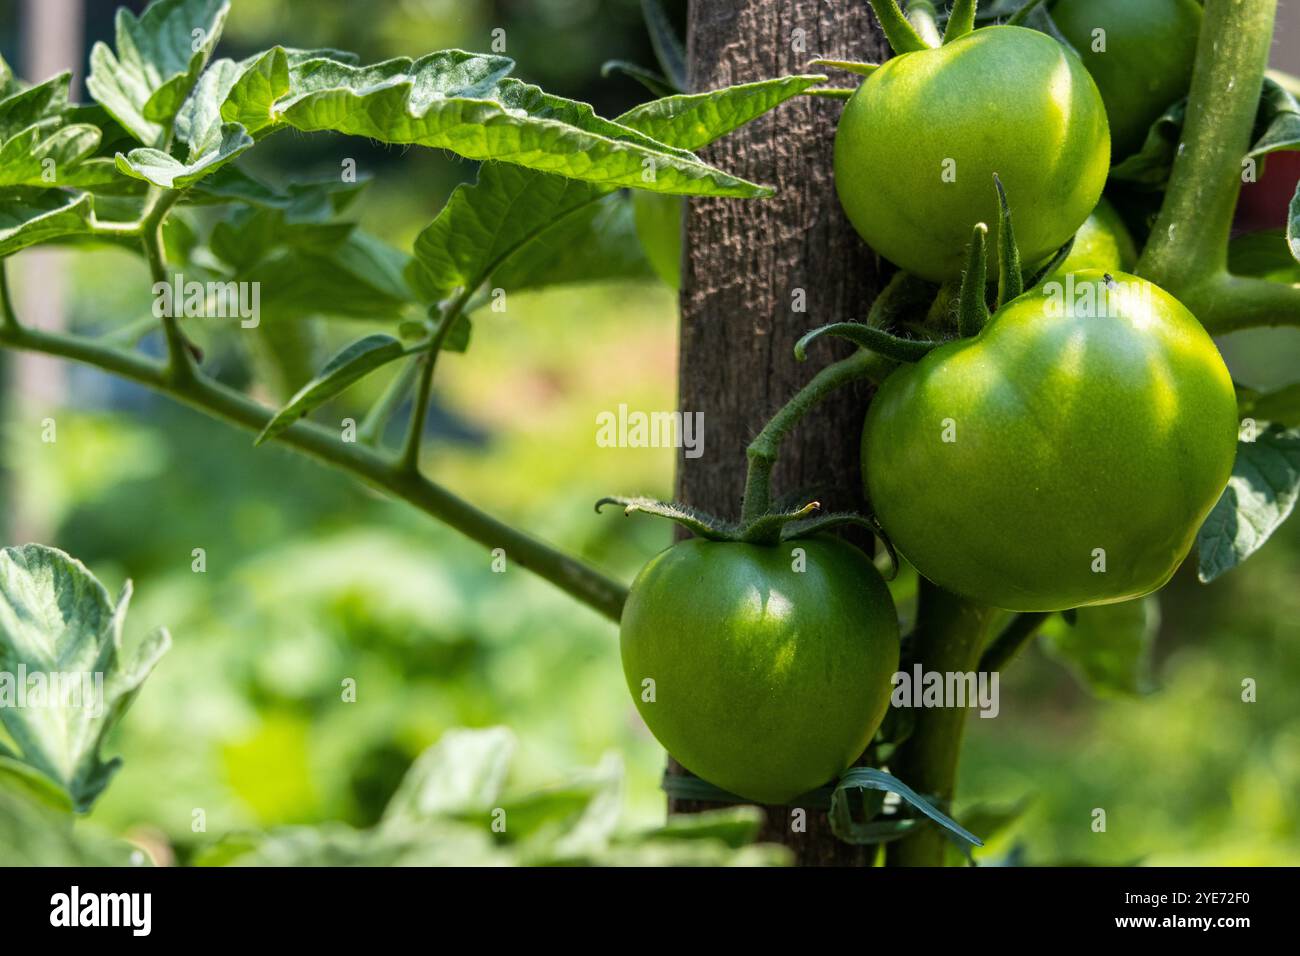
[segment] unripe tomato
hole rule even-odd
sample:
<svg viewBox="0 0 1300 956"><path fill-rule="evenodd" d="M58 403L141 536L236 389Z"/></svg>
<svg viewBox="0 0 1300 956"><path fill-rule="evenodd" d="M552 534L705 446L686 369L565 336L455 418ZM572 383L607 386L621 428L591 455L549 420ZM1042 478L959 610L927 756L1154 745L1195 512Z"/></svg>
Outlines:
<svg viewBox="0 0 1300 956"><path fill-rule="evenodd" d="M847 216L863 239L878 253L914 275L936 282L959 276L965 264L965 250L976 222L996 223L999 210L992 177L997 172L1009 197L1022 258L1027 263L1046 259L1076 231L1096 204L1107 176L1109 149L1105 112L1096 87L1078 59L1050 36L1018 26L980 28L939 48L905 53L889 60L867 78L846 104L836 134L834 162L836 187Z"/></svg>
<svg viewBox="0 0 1300 956"><path fill-rule="evenodd" d="M1117 161L1140 149L1151 125L1168 107L1187 95L1203 13L1197 0L1057 0L1049 10L1060 31L1078 51L1101 92L1109 120L1113 157Z"/></svg>
<svg viewBox="0 0 1300 956"><path fill-rule="evenodd" d="M884 717L899 659L899 630L893 601L875 566L860 550L839 539L823 536L771 546L689 539L652 558L634 581L621 619L621 649L625 677L639 711L655 738L687 769L713 784L749 800L778 805L829 782L861 755Z"/></svg>
<svg viewBox="0 0 1300 956"><path fill-rule="evenodd" d="M926 577L950 591L993 606L1022 611L1046 611L1133 599L1164 585L1189 550L1201 523L1218 499L1232 470L1239 425L1232 381L1212 339L1183 305L1158 287L1135 276L1088 271L1035 288L997 312L979 335L942 346L887 378L870 407L863 435L864 476L878 518L900 552Z"/></svg>
<svg viewBox="0 0 1300 956"><path fill-rule="evenodd" d="M680 289L680 270L682 251L681 233L685 204L681 196L654 193L644 190L633 190L632 197L636 230L644 252L654 271L665 283L675 290Z"/></svg>
<svg viewBox="0 0 1300 956"><path fill-rule="evenodd" d="M1077 232L1069 255L1047 279L1063 280L1067 273L1094 270L1113 273L1126 272L1135 266L1138 256L1136 245L1119 215L1103 197Z"/></svg>

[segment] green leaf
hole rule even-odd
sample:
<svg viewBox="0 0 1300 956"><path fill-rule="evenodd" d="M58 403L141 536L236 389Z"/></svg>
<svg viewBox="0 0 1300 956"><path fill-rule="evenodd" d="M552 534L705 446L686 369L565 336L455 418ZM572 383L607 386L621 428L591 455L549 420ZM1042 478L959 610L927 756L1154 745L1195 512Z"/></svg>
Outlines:
<svg viewBox="0 0 1300 956"><path fill-rule="evenodd" d="M99 128L84 124L68 125L57 128L36 124L21 132L0 146L0 187L25 185L40 188L50 188L72 185L78 178L79 165L94 152L99 143L101 134Z"/></svg>
<svg viewBox="0 0 1300 956"><path fill-rule="evenodd" d="M385 321L399 318L413 300L413 295L402 274L410 260L406 254L353 227L342 241L328 249L319 249L306 243L273 254L238 275L240 281L255 281L261 284L261 302L265 310L305 315L310 314ZM325 233L324 238L332 238L327 227L304 226L304 236ZM347 228L351 223L331 224L331 228Z"/></svg>
<svg viewBox="0 0 1300 956"><path fill-rule="evenodd" d="M284 50L277 47L250 62L231 87L220 109L221 118L225 121L239 123L254 135L274 124L274 103L290 92L289 62Z"/></svg>
<svg viewBox="0 0 1300 956"><path fill-rule="evenodd" d="M420 300L433 304L460 288L475 289L488 280L503 288L520 289L567 282L646 275L643 256L634 250L634 231L621 202L609 196L611 189L508 165L483 164L475 184L458 187L434 221L417 238L407 278ZM618 118L620 124L639 129L674 146L702 147L798 94L823 77L783 77L707 93L653 101Z"/></svg>
<svg viewBox="0 0 1300 956"><path fill-rule="evenodd" d="M642 104L619 116L615 122L643 133L659 141L681 149L693 150L702 148L828 78L820 73L788 76L728 87L710 92L672 96ZM644 182L633 182L626 185L646 187Z"/></svg>
<svg viewBox="0 0 1300 956"><path fill-rule="evenodd" d="M601 65L601 77L607 77L612 73L621 73L635 80L657 97L669 96L682 92L679 88L674 87L670 80L660 74L625 60L610 60Z"/></svg>
<svg viewBox="0 0 1300 956"><path fill-rule="evenodd" d="M229 7L229 0L157 0L137 19L128 9L119 7L115 21L116 53L102 42L95 43L90 56L91 70L86 82L88 93L144 145L161 148L167 136L167 129L190 94L219 39Z"/></svg>
<svg viewBox="0 0 1300 956"><path fill-rule="evenodd" d="M1241 410L1244 417L1249 417L1285 427L1300 426L1300 383L1295 383L1276 391L1265 394L1252 394Z"/></svg>
<svg viewBox="0 0 1300 956"><path fill-rule="evenodd" d="M0 720L18 747L20 761L48 776L66 791L78 811L87 812L120 765L120 757L104 762L99 753L105 736L126 710L149 672L171 643L166 631L158 630L147 638L129 663L122 662L122 629L131 591L129 581L115 605L103 587L80 562L55 549L35 544L0 551L0 670L12 683L6 688L0 676L0 695L26 694L26 705L12 695L0 709ZM36 681L44 683L47 692L39 703L33 697ZM53 693L55 677L63 683L64 692Z"/></svg>
<svg viewBox="0 0 1300 956"><path fill-rule="evenodd" d="M1099 697L1127 696L1144 694L1150 691L1149 661L1160 618L1158 601L1153 595L1140 599L1112 604L1079 608L1072 627L1059 617L1050 618L1043 626L1041 645L1049 655L1066 665L1093 694Z"/></svg>
<svg viewBox="0 0 1300 956"><path fill-rule="evenodd" d="M1286 232L1282 230L1263 230L1234 237L1228 244L1228 270L1234 275L1266 279L1272 281L1286 283L1300 283L1300 265L1293 257Z"/></svg>
<svg viewBox="0 0 1300 956"><path fill-rule="evenodd" d="M546 243L546 234L554 225L592 205L609 191L586 183L508 165L482 164L475 184L458 186L433 222L421 232L414 243L414 257L407 271L407 281L421 301L433 304L450 295L456 288L476 289L510 258L527 250L530 245ZM592 246L584 244L587 255L592 258Z"/></svg>
<svg viewBox="0 0 1300 956"><path fill-rule="evenodd" d="M1201 582L1209 582L1240 564L1261 547L1292 512L1300 493L1300 431L1274 425L1258 434L1253 442L1239 441L1232 475L1224 492L1198 533L1198 574Z"/></svg>
<svg viewBox="0 0 1300 956"><path fill-rule="evenodd" d="M330 130L387 142L448 149L470 159L494 159L607 186L647 186L643 173L653 169L655 190L679 194L754 197L771 195L772 190L733 177L704 163L683 150L671 148L632 129L596 116L589 105L553 96L536 87L503 76L513 64L508 59L445 50L414 61L394 60L368 67L352 67L323 59L305 64L293 92L274 106L279 122L306 131Z"/></svg>
<svg viewBox="0 0 1300 956"><path fill-rule="evenodd" d="M46 121L60 122L68 107L68 95L71 73L66 71L42 83L23 89L14 87L0 99L0 141L6 140L32 125Z"/></svg>
<svg viewBox="0 0 1300 956"><path fill-rule="evenodd" d="M498 799L516 746L514 734L504 726L482 729L459 729L447 731L436 744L425 751L409 769L385 810L383 819L386 824L400 819L419 824L450 813L490 810Z"/></svg>
<svg viewBox="0 0 1300 956"><path fill-rule="evenodd" d="M385 334L371 334L349 345L332 357L315 377L300 389L267 424L255 439L255 444L259 445L281 433L313 409L338 394L370 372L405 355L405 349L400 341Z"/></svg>
<svg viewBox="0 0 1300 956"><path fill-rule="evenodd" d="M893 51L897 54L927 50L931 48L922 38L900 10L897 0L869 0L877 19Z"/></svg>
<svg viewBox="0 0 1300 956"><path fill-rule="evenodd" d="M209 151L202 154L193 162L182 163L166 153L152 148L138 148L125 155L117 154L116 167L122 173L164 188L173 189L185 188L214 172L254 145L254 141L240 124L232 123L222 126L219 142Z"/></svg>
<svg viewBox="0 0 1300 956"><path fill-rule="evenodd" d="M676 91L684 91L687 87L687 77L686 54L682 43L671 23L659 0L641 0L642 13L656 58L662 70Z"/></svg>
<svg viewBox="0 0 1300 956"><path fill-rule="evenodd" d="M665 825L645 833L644 838L650 840L718 840L730 847L737 849L752 843L757 836L764 822L764 813L759 807L743 805L696 813L670 815Z"/></svg>
<svg viewBox="0 0 1300 956"><path fill-rule="evenodd" d="M912 821L873 821L859 822L853 821L848 802L848 791L853 789L892 792L940 826L947 837L975 846L983 846L982 841L894 776L874 768L852 767L843 773L833 789L829 814L833 832L843 841L859 844L875 843L910 829Z"/></svg>
<svg viewBox="0 0 1300 956"><path fill-rule="evenodd" d="M1247 155L1258 157L1277 150L1290 150L1300 148L1300 104L1292 94L1271 78L1265 78L1261 94L1260 106L1257 114L1253 136L1253 144Z"/></svg>
<svg viewBox="0 0 1300 956"><path fill-rule="evenodd" d="M52 190L34 190L27 188L10 188L0 190L0 257L5 257L25 247L57 238L89 232L89 219L92 209L92 198L88 193L73 194Z"/></svg>
<svg viewBox="0 0 1300 956"><path fill-rule="evenodd" d="M112 839L84 826L73 827L73 818L68 811L50 803L23 786L19 785L0 768L0 864L9 867L120 867L142 863L144 855L128 842Z"/></svg>

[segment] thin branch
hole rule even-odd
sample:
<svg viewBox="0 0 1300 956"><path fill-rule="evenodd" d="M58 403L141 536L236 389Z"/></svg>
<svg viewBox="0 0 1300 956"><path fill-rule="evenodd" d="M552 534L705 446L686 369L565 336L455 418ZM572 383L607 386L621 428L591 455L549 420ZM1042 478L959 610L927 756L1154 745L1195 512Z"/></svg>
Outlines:
<svg viewBox="0 0 1300 956"><path fill-rule="evenodd" d="M393 458L358 442L344 442L336 431L303 419L277 436L283 443L405 501L488 548L501 548L512 563L530 570L614 622L619 621L627 589L581 561L563 553L494 518L417 473L401 469ZM247 397L196 372L191 378L172 378L166 366L138 354L107 347L95 341L11 325L0 325L0 344L81 362L139 383L208 414L258 434L275 413Z"/></svg>
<svg viewBox="0 0 1300 956"><path fill-rule="evenodd" d="M1034 636L1045 621L1051 616L1051 612L1023 612L1017 614L989 644L980 658L978 670L985 673L997 672L1010 661Z"/></svg>

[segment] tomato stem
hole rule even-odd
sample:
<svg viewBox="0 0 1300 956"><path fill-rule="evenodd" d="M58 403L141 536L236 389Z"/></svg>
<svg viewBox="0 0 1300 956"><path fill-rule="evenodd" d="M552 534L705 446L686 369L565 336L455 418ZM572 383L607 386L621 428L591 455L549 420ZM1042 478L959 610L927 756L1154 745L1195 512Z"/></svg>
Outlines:
<svg viewBox="0 0 1300 956"><path fill-rule="evenodd" d="M922 578L918 598L917 625L912 638L917 660L926 672L963 673L976 668L995 610L952 594ZM933 800L942 811L951 814L958 762L968 709L951 706L918 709L913 729L890 763L892 772L911 787ZM886 851L889 866L943 866L947 841L938 828L928 824L894 844Z"/></svg>
<svg viewBox="0 0 1300 956"><path fill-rule="evenodd" d="M1247 327L1284 324L1300 325L1300 285L1234 277L1227 270L1227 245L1243 176L1243 160L1249 149L1272 38L1277 0L1207 0L1182 134L1163 203L1135 272L1177 296L1214 335Z"/></svg>
<svg viewBox="0 0 1300 956"><path fill-rule="evenodd" d="M803 416L835 390L845 385L865 379L879 380L893 366L871 352L859 351L852 355L822 369L771 418L747 448L748 466L741 519L741 524L747 524L769 512L771 505L770 478L783 439Z"/></svg>

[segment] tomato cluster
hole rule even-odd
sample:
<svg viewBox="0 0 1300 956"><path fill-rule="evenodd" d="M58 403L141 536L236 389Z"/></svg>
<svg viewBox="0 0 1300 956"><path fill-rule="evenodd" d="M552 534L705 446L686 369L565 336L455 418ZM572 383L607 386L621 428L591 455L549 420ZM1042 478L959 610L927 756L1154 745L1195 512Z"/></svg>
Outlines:
<svg viewBox="0 0 1300 956"><path fill-rule="evenodd" d="M835 187L847 217L872 250L932 288L937 302L959 300L984 323L954 338L939 307L911 318L938 339L887 376L870 406L861 436L866 496L887 539L934 585L978 604L1017 611L1053 611L1135 599L1164 585L1182 561L1234 467L1238 415L1233 383L1211 337L1179 300L1135 274L1139 249L1121 213L1102 196L1112 164L1140 149L1152 123L1187 92L1202 15L1196 0L1055 0L1047 5L1064 38L1010 24L956 31L937 46L912 37L904 51L873 70L845 104L834 142ZM900 652L896 611L878 570L862 551L827 535L774 542L742 535L680 543L652 560L634 582L622 620L622 653L627 683L650 730L687 769L744 798L781 804L832 779L859 756L880 727ZM636 202L637 226L656 270L677 285L681 207L649 196ZM981 235L998 223L999 297L1009 282L1013 290L988 317Z"/></svg>

